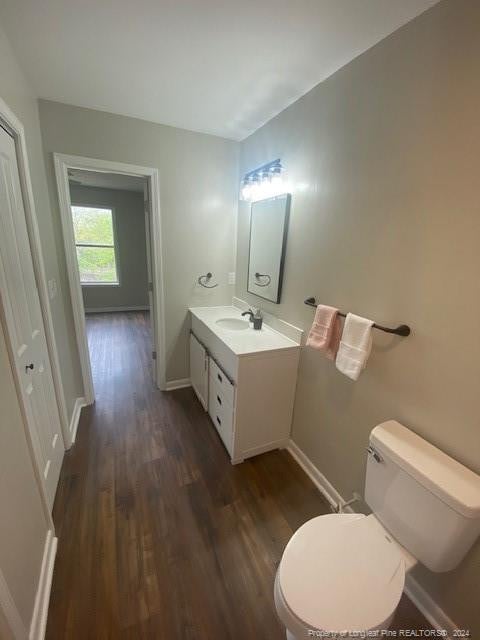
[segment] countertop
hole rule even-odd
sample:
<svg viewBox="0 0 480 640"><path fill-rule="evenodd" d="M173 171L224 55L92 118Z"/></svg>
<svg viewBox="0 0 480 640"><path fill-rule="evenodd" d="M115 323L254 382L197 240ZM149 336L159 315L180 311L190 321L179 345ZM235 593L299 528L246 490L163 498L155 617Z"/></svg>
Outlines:
<svg viewBox="0 0 480 640"><path fill-rule="evenodd" d="M248 320L248 316L242 318L240 309L232 306L216 306L214 307L194 307L188 308L192 315L202 322L237 356L261 352L288 349L298 349L300 345L282 334L276 331L264 323L261 330L254 330L253 325L249 323L249 328L244 330L230 330L217 325L216 321L223 318L231 318Z"/></svg>

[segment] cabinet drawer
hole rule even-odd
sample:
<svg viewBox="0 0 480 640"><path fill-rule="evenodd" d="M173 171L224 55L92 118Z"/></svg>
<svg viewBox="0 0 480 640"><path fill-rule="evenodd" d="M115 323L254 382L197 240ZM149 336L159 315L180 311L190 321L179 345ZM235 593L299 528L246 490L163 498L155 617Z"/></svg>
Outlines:
<svg viewBox="0 0 480 640"><path fill-rule="evenodd" d="M209 387L209 407L211 407L213 411L233 411L233 408L231 404L225 396L220 386L212 382Z"/></svg>
<svg viewBox="0 0 480 640"><path fill-rule="evenodd" d="M210 387L217 387L220 393L219 394L223 402L233 408L234 404L234 398L235 388L221 368L216 363L213 359L210 358L210 365L209 369L210 373Z"/></svg>
<svg viewBox="0 0 480 640"><path fill-rule="evenodd" d="M214 425L230 455L232 454L233 428L233 408L224 402L221 395L221 390L217 387L219 386L211 384L209 391L209 413Z"/></svg>

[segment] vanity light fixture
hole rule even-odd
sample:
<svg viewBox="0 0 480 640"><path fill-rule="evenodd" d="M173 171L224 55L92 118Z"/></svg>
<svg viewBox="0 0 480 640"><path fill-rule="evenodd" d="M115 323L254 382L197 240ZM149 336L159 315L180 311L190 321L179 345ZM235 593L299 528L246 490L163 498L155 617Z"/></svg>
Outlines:
<svg viewBox="0 0 480 640"><path fill-rule="evenodd" d="M283 178L284 170L280 159L277 159L247 173L242 180L241 193L241 199L252 202L281 194L285 192L285 187Z"/></svg>

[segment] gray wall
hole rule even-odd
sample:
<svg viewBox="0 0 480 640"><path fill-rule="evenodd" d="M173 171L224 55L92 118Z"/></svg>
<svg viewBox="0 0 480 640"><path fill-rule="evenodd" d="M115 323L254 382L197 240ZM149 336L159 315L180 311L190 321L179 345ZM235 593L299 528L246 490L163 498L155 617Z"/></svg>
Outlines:
<svg viewBox="0 0 480 640"><path fill-rule="evenodd" d="M314 314L302 301L308 296L393 326L403 321L413 327L413 336L400 340L375 331L374 348L367 368L356 384L340 374L331 363L311 349L302 351L293 427L293 439L346 498L364 489L365 447L371 427L389 418L397 419L474 470L480 473L480 432L478 398L480 383L478 325L480 314L480 217L478 180L480 149L480 3L469 0L443 1L346 66L257 131L241 144L241 173L280 156L294 185L286 259L284 289L280 307L246 293L248 242L248 206L240 205L236 295L308 330ZM478 605L480 549L479 542L457 570L440 576L418 568L417 578L455 622L480 637L480 611Z"/></svg>
<svg viewBox="0 0 480 640"><path fill-rule="evenodd" d="M145 220L143 198L143 194L137 192L72 185L70 191L72 204L98 206L108 206L114 209L117 267L120 282L120 286L86 286L82 287L85 310L90 311L101 308L120 307L148 307L148 279L146 249Z"/></svg>
<svg viewBox="0 0 480 640"><path fill-rule="evenodd" d="M0 324L0 502L2 510L0 521L0 566L25 627L29 628L43 555L43 549L48 528L35 476L11 369L3 332ZM35 199L40 220L48 227L49 221L49 208L40 149L40 138L36 103L12 54L9 45L0 27L0 95L23 122L26 133ZM50 259L46 269L50 276L58 274L54 259ZM57 325L62 312L58 306L55 313Z"/></svg>
<svg viewBox="0 0 480 640"><path fill-rule="evenodd" d="M238 189L237 178L237 143L220 138L147 122L132 118L41 100L39 104L42 133L49 186L55 209L56 230L61 229L54 179L52 152L80 155L158 168L160 179L160 193L164 252L167 380L181 379L188 376L187 309L189 305L204 305L224 304L231 301L233 287L227 284L227 273L234 270L235 225ZM210 270L220 284L217 288L208 290L196 286L196 278ZM60 262L65 270L63 254Z"/></svg>

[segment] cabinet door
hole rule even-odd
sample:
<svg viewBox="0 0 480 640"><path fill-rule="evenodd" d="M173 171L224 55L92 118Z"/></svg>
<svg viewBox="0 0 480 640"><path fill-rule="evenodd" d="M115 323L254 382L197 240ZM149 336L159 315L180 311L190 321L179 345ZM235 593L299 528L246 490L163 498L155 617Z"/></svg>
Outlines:
<svg viewBox="0 0 480 640"><path fill-rule="evenodd" d="M208 356L206 350L192 333L190 335L190 376L192 386L204 409L207 410L208 406Z"/></svg>
<svg viewBox="0 0 480 640"><path fill-rule="evenodd" d="M209 383L209 413L213 423L223 442L230 456L232 456L233 430L233 409L223 394L221 386L211 379Z"/></svg>

